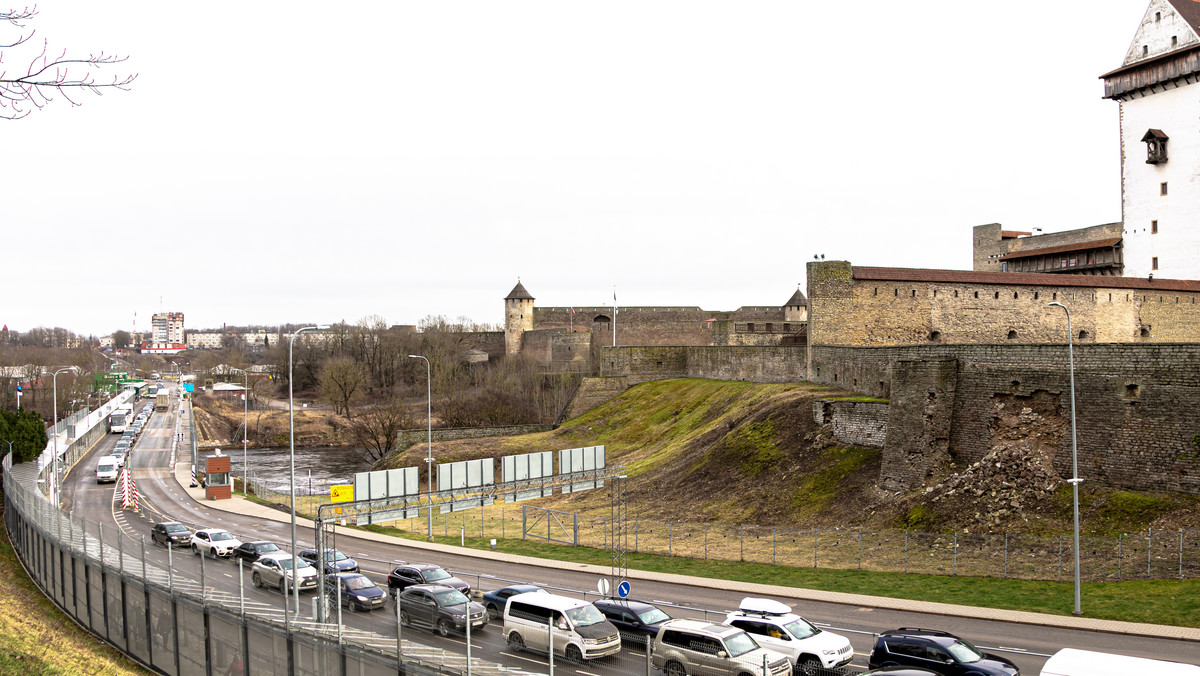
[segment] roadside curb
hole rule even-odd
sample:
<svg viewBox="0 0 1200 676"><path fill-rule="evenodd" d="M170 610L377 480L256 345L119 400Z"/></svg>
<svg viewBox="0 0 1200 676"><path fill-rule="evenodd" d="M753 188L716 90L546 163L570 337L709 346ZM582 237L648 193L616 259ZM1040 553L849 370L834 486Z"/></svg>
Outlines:
<svg viewBox="0 0 1200 676"><path fill-rule="evenodd" d="M1031 625L1200 642L1200 628L1182 627L989 608L892 598L736 581L730 581L629 569L628 578L633 579L715 588L738 591L758 596L766 595L808 601L989 620ZM378 542L424 550L553 569L592 573L602 577L610 574L610 567L539 558L394 537L357 529L334 526L336 533ZM229 500L206 501L203 488L190 488L190 463L176 463L174 475L181 488L193 499L212 509L290 523L290 515L235 495ZM314 526L310 520L297 518L297 524L311 530Z"/></svg>

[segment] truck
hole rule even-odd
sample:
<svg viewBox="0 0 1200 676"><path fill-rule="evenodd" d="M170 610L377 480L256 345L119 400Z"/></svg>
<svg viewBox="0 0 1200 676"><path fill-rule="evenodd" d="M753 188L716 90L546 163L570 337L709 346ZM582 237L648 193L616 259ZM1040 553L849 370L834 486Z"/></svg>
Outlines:
<svg viewBox="0 0 1200 676"><path fill-rule="evenodd" d="M155 394L155 411L168 411L170 406L169 401L169 393L165 390L161 390Z"/></svg>
<svg viewBox="0 0 1200 676"><path fill-rule="evenodd" d="M1158 676L1200 676L1200 666L1135 657L1068 648L1060 650L1045 663L1040 673L1041 676L1127 676L1144 674Z"/></svg>

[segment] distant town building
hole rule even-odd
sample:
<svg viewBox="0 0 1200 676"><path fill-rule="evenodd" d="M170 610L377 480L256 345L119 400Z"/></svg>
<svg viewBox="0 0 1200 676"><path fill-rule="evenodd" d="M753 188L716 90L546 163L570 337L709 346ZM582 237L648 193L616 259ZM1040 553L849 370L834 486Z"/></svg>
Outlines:
<svg viewBox="0 0 1200 676"><path fill-rule="evenodd" d="M184 314L180 312L173 312L169 313L160 313L152 315L152 329L151 342L158 344L167 343L184 343Z"/></svg>

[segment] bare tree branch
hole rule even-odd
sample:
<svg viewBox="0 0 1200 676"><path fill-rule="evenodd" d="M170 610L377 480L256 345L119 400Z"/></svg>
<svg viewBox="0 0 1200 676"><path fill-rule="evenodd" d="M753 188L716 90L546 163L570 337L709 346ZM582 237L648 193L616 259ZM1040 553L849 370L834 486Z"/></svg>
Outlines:
<svg viewBox="0 0 1200 676"><path fill-rule="evenodd" d="M137 77L136 73L123 76L115 74L109 82L97 81L94 70L124 62L129 58L105 53L92 54L85 58L68 58L65 50L55 58L50 57L48 41L44 41L41 53L32 58L23 75L11 76L4 67L6 54L2 50L23 45L32 38L34 30L26 34L18 34L14 42L0 45L0 119L21 119L36 109L40 110L60 96L72 106L83 105L73 94L78 91L102 95L106 89L128 90ZM24 28L24 22L37 16L37 7L0 12L0 23L6 22L18 29Z"/></svg>

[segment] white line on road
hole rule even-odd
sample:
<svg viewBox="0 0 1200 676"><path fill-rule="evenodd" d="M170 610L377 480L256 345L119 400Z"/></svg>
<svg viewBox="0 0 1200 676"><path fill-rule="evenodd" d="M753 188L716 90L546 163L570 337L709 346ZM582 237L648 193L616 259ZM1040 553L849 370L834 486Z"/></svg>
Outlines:
<svg viewBox="0 0 1200 676"><path fill-rule="evenodd" d="M504 652L502 650L501 655L508 657L511 657L524 660L533 663L541 665L547 665L548 662L535 659L512 653Z"/></svg>

